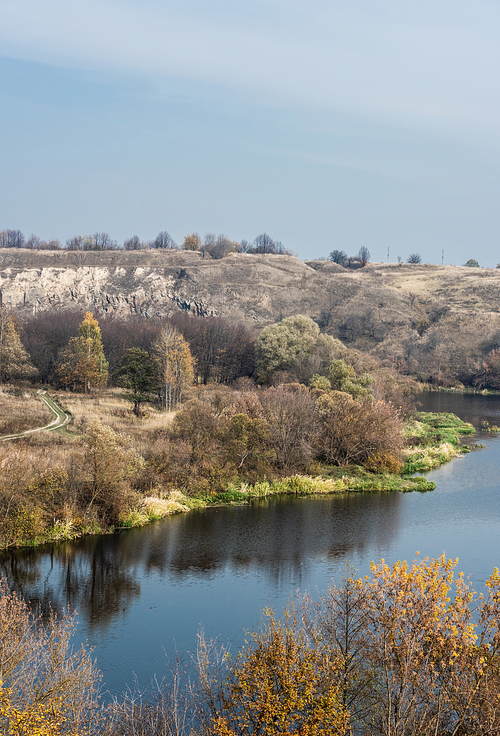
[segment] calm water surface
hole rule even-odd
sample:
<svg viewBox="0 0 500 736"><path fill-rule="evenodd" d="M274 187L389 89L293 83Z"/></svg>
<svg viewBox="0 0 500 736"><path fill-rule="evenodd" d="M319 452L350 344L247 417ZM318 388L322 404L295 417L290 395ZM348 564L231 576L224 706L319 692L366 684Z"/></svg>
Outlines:
<svg viewBox="0 0 500 736"><path fill-rule="evenodd" d="M48 546L38 550L6 553L0 559L0 569L17 591L30 600L59 609L68 605L79 612L79 625L75 641L88 640L104 675L104 689L119 694L136 678L144 684L154 675L167 675L166 657L195 650L197 632L203 628L208 637L216 637L238 649L244 631L258 623L261 609L268 604L281 610L294 591L324 591L330 579L350 562L362 572L367 572L371 560L413 559L416 551L434 557L442 552L460 559L459 567L472 577L475 587L481 587L495 565L500 567L500 438L482 434L479 440L487 445L428 474L438 485L434 493L365 493L309 499L279 499L261 502L253 506L213 509L181 515L119 534ZM427 394L422 400L423 410L452 411L480 428L483 421L500 425L500 397L444 394Z"/></svg>

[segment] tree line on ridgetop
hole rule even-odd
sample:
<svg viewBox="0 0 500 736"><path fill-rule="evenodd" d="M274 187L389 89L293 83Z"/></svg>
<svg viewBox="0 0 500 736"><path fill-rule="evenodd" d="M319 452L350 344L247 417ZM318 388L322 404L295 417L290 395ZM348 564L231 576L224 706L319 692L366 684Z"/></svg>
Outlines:
<svg viewBox="0 0 500 736"><path fill-rule="evenodd" d="M203 238L197 233L190 233L185 236L181 245L176 243L168 231L162 231L152 240L142 240L137 234L126 239L120 244L105 231L83 236L79 235L68 239L64 246L57 238L46 241L33 234L26 238L21 230L2 230L0 234L0 248L21 248L29 250L107 251L126 250L126 251L155 250L173 251L179 250L200 252L215 259L220 259L232 253L296 255L292 250L285 248L281 241L275 240L266 233L259 234L251 243L245 240L238 241L230 239L224 234L207 233ZM343 251L333 251L328 258L346 267L357 268L367 265L371 256L367 248L362 246L357 256L348 257Z"/></svg>
<svg viewBox="0 0 500 736"><path fill-rule="evenodd" d="M21 248L29 250L107 251L123 250L128 251L153 250L173 251L178 250L199 252L214 259L221 259L232 253L289 255L297 256L292 250L285 248L281 241L275 240L266 233L259 234L251 243L245 240L238 241L230 239L224 234L207 233L203 238L197 233L187 234L184 238L182 244L178 245L167 231L161 231L152 241L143 240L137 235L127 238L120 244L105 232L97 232L91 235L70 237L64 245L57 239L46 241L33 234L27 239L20 230L0 230L0 248ZM370 251L363 245L357 255L348 257L343 250L333 250L328 259L347 268L358 268L366 266L370 259Z"/></svg>
<svg viewBox="0 0 500 736"><path fill-rule="evenodd" d="M0 248L21 248L29 250L107 251L125 250L130 251L149 250L147 249L172 251L176 250L197 251L216 259L220 259L232 253L295 255L292 251L285 248L281 242L264 233L257 236L252 243L245 240L238 241L232 240L223 234L207 233L203 238L197 233L187 234L184 238L182 244L178 245L167 231L162 231L152 240L142 240L137 234L126 239L120 244L105 232L98 232L88 235L79 235L68 238L64 246L57 238L46 241L33 234L26 238L21 230L0 230Z"/></svg>
<svg viewBox="0 0 500 736"><path fill-rule="evenodd" d="M214 259L221 259L232 253L289 255L296 256L293 250L285 248L281 241L275 240L266 233L259 234L251 243L243 239L239 241L230 239L224 234L207 233L203 238L196 232L185 235L182 244L178 245L168 231L162 231L152 240L143 240L136 234L119 243L106 232L97 232L87 235L78 235L67 239L64 245L57 239L44 240L33 233L27 239L20 229L0 230L0 248L19 248L28 250L109 251L123 250L128 251L154 250L171 251L181 250L199 252ZM357 255L349 256L343 250L335 249L327 256L329 260L345 268L354 269L365 267L370 262L370 252L366 246L361 246ZM408 256L406 264L422 264L422 256L418 253L413 253ZM481 267L476 259L471 258L464 265L470 267ZM402 258L398 256L398 263L402 264Z"/></svg>

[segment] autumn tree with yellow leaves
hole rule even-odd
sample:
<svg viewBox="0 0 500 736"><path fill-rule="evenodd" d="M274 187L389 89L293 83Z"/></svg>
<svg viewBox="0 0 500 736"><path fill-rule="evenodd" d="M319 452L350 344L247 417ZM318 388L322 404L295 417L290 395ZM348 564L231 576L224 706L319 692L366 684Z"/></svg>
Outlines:
<svg viewBox="0 0 500 736"><path fill-rule="evenodd" d="M76 390L82 390L86 393L90 393L92 389L106 384L108 379L108 364L104 355L100 328L98 322L88 311L79 327L79 336L71 338L67 347L61 352L56 372L57 379L62 386Z"/></svg>
<svg viewBox="0 0 500 736"><path fill-rule="evenodd" d="M142 705L135 700L116 701L106 710L98 710L96 695L98 673L84 648L74 653L69 645L74 620L67 614L42 621L0 580L0 732L9 736L126 736L156 734L211 736L277 736L285 733L300 736L494 736L500 732L500 574L497 568L487 580L485 595L477 594L462 573L456 573L457 561L443 556L435 559L372 564L369 576L359 578L351 571L315 602L307 595L288 605L282 617L266 609L262 626L248 636L237 657L201 636L196 660L197 680L183 692L165 685L152 702Z"/></svg>
<svg viewBox="0 0 500 736"><path fill-rule="evenodd" d="M360 577L348 572L339 583L332 582L327 592L316 602L307 595L288 605L282 619L265 610L263 628L251 634L234 661L228 652L201 638L198 662L204 736L272 736L279 734L363 736L486 736L500 733L500 574L497 568L486 582L487 594L478 595L462 573L456 574L457 560L447 559L444 554L436 559L418 559L411 564L404 562L372 564L370 576Z"/></svg>
<svg viewBox="0 0 500 736"><path fill-rule="evenodd" d="M378 564L372 563L370 575L364 578L348 575L338 584L332 583L327 593L316 603L306 597L302 607L306 627L322 651L335 652L341 661L340 680L341 699L350 715L351 733L369 736L462 736L466 734L477 736L500 732L500 576L497 568L487 581L487 596L478 595L462 573L455 574L458 561L449 559L443 554L438 558L396 563L391 567L383 560Z"/></svg>
<svg viewBox="0 0 500 736"><path fill-rule="evenodd" d="M70 642L74 627L74 617L67 612L58 617L53 612L45 619L30 610L27 604L9 589L5 581L0 580L0 732L6 736L81 736L92 733L98 717L98 690L99 674L91 658L83 646L77 651L72 650Z"/></svg>
<svg viewBox="0 0 500 736"><path fill-rule="evenodd" d="M205 704L202 720L206 736L231 736L295 734L302 736L343 736L348 730L348 713L341 702L338 684L338 673L340 662L335 652L322 652L301 625L295 611L289 606L281 620L270 610L264 611L265 623L259 631L253 632L233 664L229 665L227 676L215 681L210 663L210 646L201 639L198 658L200 685Z"/></svg>
<svg viewBox="0 0 500 736"><path fill-rule="evenodd" d="M77 731L70 727L69 731L67 727L68 723L67 708L62 696L54 698L49 702L37 701L31 704L19 706L15 705L11 688L5 688L0 679L0 724L6 729L1 732L6 736L78 736Z"/></svg>
<svg viewBox="0 0 500 736"><path fill-rule="evenodd" d="M194 375L194 361L188 344L179 331L167 325L162 330L160 335L153 347L153 352L158 368L159 377L161 381L163 398L166 411L170 411L179 405L184 391L193 381Z"/></svg>

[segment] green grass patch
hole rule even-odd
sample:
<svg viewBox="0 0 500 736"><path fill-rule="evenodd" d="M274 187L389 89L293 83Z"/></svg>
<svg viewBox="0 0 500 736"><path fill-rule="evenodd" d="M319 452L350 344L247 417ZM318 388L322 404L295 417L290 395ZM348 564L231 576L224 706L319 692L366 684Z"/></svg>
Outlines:
<svg viewBox="0 0 500 736"><path fill-rule="evenodd" d="M444 443L449 443L455 445L459 445L461 436L472 435L476 431L470 423L465 422L455 415L451 413L419 412L415 420L408 423L405 428L405 435L410 440L417 440L416 444L438 445Z"/></svg>
<svg viewBox="0 0 500 736"><path fill-rule="evenodd" d="M106 533L110 530L101 526L96 522L89 524L74 523L73 520L66 520L58 521L53 525L48 527L41 533L26 539L20 539L8 545L2 545L0 548L4 549L8 547L36 547L48 543L68 541L74 540L86 535L92 535Z"/></svg>
<svg viewBox="0 0 500 736"><path fill-rule="evenodd" d="M405 434L409 445L406 451L406 458L402 473L408 474L427 471L438 467L456 456L470 451L469 447L460 443L463 436L470 436L476 432L473 426L451 413L420 412L415 420L408 423L405 428Z"/></svg>
<svg viewBox="0 0 500 736"><path fill-rule="evenodd" d="M231 484L226 491L214 495L197 497L198 507L218 505L249 503L252 499L263 498L278 495L285 495L306 496L334 494L349 492L412 491L427 491L434 490L436 484L421 477L405 478L400 475L388 474L383 475L370 473L359 466L353 466L341 469L325 466L325 474L318 476L295 475L283 478L279 480L262 481L252 485L243 482L239 484Z"/></svg>

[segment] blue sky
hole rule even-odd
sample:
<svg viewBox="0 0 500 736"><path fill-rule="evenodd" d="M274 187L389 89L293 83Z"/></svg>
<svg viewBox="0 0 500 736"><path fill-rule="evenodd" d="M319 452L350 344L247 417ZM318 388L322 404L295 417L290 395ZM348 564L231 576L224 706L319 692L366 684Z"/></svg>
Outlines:
<svg viewBox="0 0 500 736"><path fill-rule="evenodd" d="M223 232L232 238L251 240L264 230L303 258L326 256L335 247L354 255L364 244L375 261L395 260L418 251L427 262L441 262L461 264L473 256L485 267L500 263L500 44L500 4L494 0L398 0L308 0L210 0L144 0L140 3L122 0L0 0L0 226L64 241L73 235L105 230L119 241L134 234L148 240L166 228L179 243L187 232Z"/></svg>

